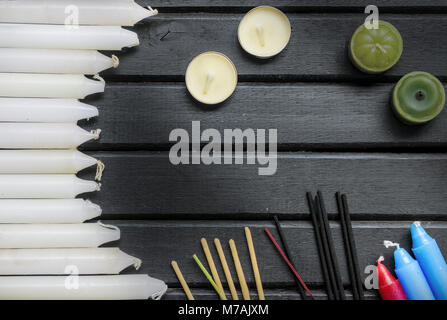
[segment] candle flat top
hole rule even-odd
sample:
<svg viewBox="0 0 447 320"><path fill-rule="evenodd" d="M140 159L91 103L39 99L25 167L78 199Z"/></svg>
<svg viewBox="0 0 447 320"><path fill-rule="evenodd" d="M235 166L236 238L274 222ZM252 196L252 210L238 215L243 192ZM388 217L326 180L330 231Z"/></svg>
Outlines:
<svg viewBox="0 0 447 320"><path fill-rule="evenodd" d="M251 54L260 57L270 57L276 55L284 49L290 40L291 32L291 25L286 15L279 10L275 8L267 6L260 6L248 12L241 21L238 30L239 41L244 50Z"/></svg>
<svg viewBox="0 0 447 320"><path fill-rule="evenodd" d="M203 103L210 104L217 104L227 99L235 90L237 82L237 72L235 67L231 60L221 53L215 52L205 52L194 58L189 65L186 72L186 85L189 91L194 98Z"/></svg>

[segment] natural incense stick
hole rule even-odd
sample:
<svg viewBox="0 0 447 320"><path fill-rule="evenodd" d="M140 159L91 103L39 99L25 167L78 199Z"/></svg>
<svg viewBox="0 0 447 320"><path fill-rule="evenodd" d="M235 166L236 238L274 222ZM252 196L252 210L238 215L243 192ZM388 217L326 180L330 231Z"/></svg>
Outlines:
<svg viewBox="0 0 447 320"><path fill-rule="evenodd" d="M208 263L211 273L216 284L219 288L221 292L225 295L225 293L216 267L212 256L206 239L202 237L201 242L201 244Z"/></svg>
<svg viewBox="0 0 447 320"><path fill-rule="evenodd" d="M343 193L342 198L343 209L345 216L346 226L350 245L353 263L354 271L357 279L356 283L360 301L364 299L364 295L362 281L360 277L360 271L355 242L352 227L349 210L347 200L347 196Z"/></svg>
<svg viewBox="0 0 447 320"><path fill-rule="evenodd" d="M284 248L284 252L286 256L292 264L295 269L297 269L296 268L292 261L290 252L289 247L283 232L281 225L277 216L275 214L274 219L275 223L279 236L280 240L282 243ZM295 276L294 279L297 285L301 298L304 300L311 299L306 294L301 284Z"/></svg>
<svg viewBox="0 0 447 320"><path fill-rule="evenodd" d="M303 287L312 298L313 296L311 292L306 285L297 272L276 241L267 228L266 228L264 229L270 239L284 260L289 267L291 269L295 276L300 282Z"/></svg>
<svg viewBox="0 0 447 320"><path fill-rule="evenodd" d="M257 288L259 300L265 300L265 297L262 283L258 266L257 259L255 251L252 237L250 229L247 227L245 227L245 233L248 247L250 255L254 276Z"/></svg>
<svg viewBox="0 0 447 320"><path fill-rule="evenodd" d="M232 276L227 263L220 241L217 237L216 239L215 237L214 242L223 268L227 281L233 300L239 300L239 298L233 281Z"/></svg>
<svg viewBox="0 0 447 320"><path fill-rule="evenodd" d="M354 268L351 248L347 229L344 209L343 207L342 200L340 192L337 192L335 196L336 196L337 207L339 215L342 232L343 239L347 258L347 262L349 274L352 290L354 300L359 300L359 295L357 285L357 278L355 274Z"/></svg>
<svg viewBox="0 0 447 320"><path fill-rule="evenodd" d="M251 300L251 299L248 287L245 278L244 274L239 258L237 250L235 243L233 239L232 238L229 242L229 243L233 258L239 281L241 287L242 295L245 301L246 300Z"/></svg>
<svg viewBox="0 0 447 320"><path fill-rule="evenodd" d="M212 277L203 265L195 253L193 256L193 258L197 264L211 284L219 296L221 300L227 300L227 299L223 293L222 293L217 285L214 281Z"/></svg>
<svg viewBox="0 0 447 320"><path fill-rule="evenodd" d="M322 237L317 219L315 205L312 194L309 192L306 193L309 208L312 221L314 229L317 247L320 259L321 269L322 267L323 276L325 280L326 289L328 297L328 300L334 300L334 295L329 274L328 267L328 262L327 262L323 246L323 242Z"/></svg>
<svg viewBox="0 0 447 320"><path fill-rule="evenodd" d="M189 301L190 300L195 300L191 292L189 287L184 278L180 270L176 261L172 261L171 264L172 267L183 289Z"/></svg>

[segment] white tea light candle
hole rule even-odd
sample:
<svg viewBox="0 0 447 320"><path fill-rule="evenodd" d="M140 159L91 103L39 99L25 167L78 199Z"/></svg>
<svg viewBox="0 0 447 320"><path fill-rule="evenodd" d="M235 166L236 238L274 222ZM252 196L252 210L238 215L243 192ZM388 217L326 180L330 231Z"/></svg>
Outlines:
<svg viewBox="0 0 447 320"><path fill-rule="evenodd" d="M0 224L13 223L13 224L32 223L40 224L53 223L65 224L66 223L80 223L100 216L102 212L101 207L87 200L79 199L0 199Z"/></svg>
<svg viewBox="0 0 447 320"><path fill-rule="evenodd" d="M5 199L68 199L75 198L77 195L89 192L100 191L100 184L93 181L84 180L79 178L73 174L4 174L0 176L0 198Z"/></svg>
<svg viewBox="0 0 447 320"><path fill-rule="evenodd" d="M0 43L3 48L30 48L53 49L76 49L99 50L120 50L124 47L131 47L139 45L138 35L134 32L122 28L117 26L80 26L76 28L69 28L64 25L47 25L25 24L0 24Z"/></svg>
<svg viewBox="0 0 447 320"><path fill-rule="evenodd" d="M0 48L0 72L5 73L19 73L70 74L81 74L92 75L97 74L104 70L114 67L118 67L119 63L118 58L114 55L110 58L94 50L74 50L52 49L38 49L16 48Z"/></svg>
<svg viewBox="0 0 447 320"><path fill-rule="evenodd" d="M83 103L75 99L39 98L0 98L0 122L48 122L52 123L57 122L77 122L78 120L87 119L98 116L99 112L96 107Z"/></svg>
<svg viewBox="0 0 447 320"><path fill-rule="evenodd" d="M281 11L275 8L268 6L259 6L251 10L244 16L239 25L238 32L238 36L240 44L245 51L255 56L262 58L268 58L276 55L282 51L287 45L290 39L291 33L291 27L290 22L286 15Z"/></svg>
<svg viewBox="0 0 447 320"><path fill-rule="evenodd" d="M89 95L100 92L104 92L105 82L102 78L96 75L93 80L78 74L41 74L19 73L0 73L0 96L5 97L18 97L41 98L67 98L82 99Z"/></svg>
<svg viewBox="0 0 447 320"><path fill-rule="evenodd" d="M78 274L118 274L124 269L130 266L134 266L137 270L141 264L141 260L131 256L123 252L117 248L65 248L63 249L0 249L0 275L58 275L67 274L67 267L74 266L77 268Z"/></svg>
<svg viewBox="0 0 447 320"><path fill-rule="evenodd" d="M120 231L117 227L103 224L99 222L97 223L67 224L0 224L0 248L10 249L27 248L88 248L97 247L103 244L120 239Z"/></svg>
<svg viewBox="0 0 447 320"><path fill-rule="evenodd" d="M75 148L83 143L92 139L99 139L100 129L89 132L72 123L0 123L0 149L62 149Z"/></svg>
<svg viewBox="0 0 447 320"><path fill-rule="evenodd" d="M230 59L221 53L217 52L206 52L199 55L192 60L188 66L185 77L187 89L194 98L199 101L206 104L215 104L220 103L227 99L235 90L237 83L237 71L234 65Z"/></svg>
<svg viewBox="0 0 447 320"><path fill-rule="evenodd" d="M167 289L166 285L163 281L144 275L108 275L104 276L80 276L77 278L79 286L77 289L70 287L70 279L65 276L16 276L0 277L0 300L118 300L155 299L160 299Z"/></svg>
<svg viewBox="0 0 447 320"><path fill-rule="evenodd" d="M132 26L139 21L146 18L158 14L157 10L150 9L148 10L141 7L132 0L64 0L0 0L0 22L17 23L66 24L71 12L70 8L76 7L78 18L75 22L81 25L101 25Z"/></svg>
<svg viewBox="0 0 447 320"><path fill-rule="evenodd" d="M0 174L9 174L54 173L59 174L72 173L74 174L88 167L98 164L98 160L92 157L73 149L68 150L0 150ZM104 166L101 162L99 166Z"/></svg>

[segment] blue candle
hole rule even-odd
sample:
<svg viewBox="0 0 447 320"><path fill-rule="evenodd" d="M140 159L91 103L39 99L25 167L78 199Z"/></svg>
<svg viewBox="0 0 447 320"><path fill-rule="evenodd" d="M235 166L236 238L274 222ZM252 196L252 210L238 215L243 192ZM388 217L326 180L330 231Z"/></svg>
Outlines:
<svg viewBox="0 0 447 320"><path fill-rule="evenodd" d="M390 246L395 246L398 248L394 251L395 267L395 271L402 286L409 300L435 300L434 296L419 264L405 249L400 248L399 244L388 241L384 241L384 245L388 248Z"/></svg>
<svg viewBox="0 0 447 320"><path fill-rule="evenodd" d="M420 265L434 295L437 300L447 300L447 264L435 240L429 236L419 222L414 222L411 226L411 233L413 245L412 250L417 260Z"/></svg>

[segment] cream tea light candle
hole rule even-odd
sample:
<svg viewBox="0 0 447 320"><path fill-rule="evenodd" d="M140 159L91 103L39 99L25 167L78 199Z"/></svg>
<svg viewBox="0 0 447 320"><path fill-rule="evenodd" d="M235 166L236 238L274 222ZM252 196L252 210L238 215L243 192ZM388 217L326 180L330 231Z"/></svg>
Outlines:
<svg viewBox="0 0 447 320"><path fill-rule="evenodd" d="M79 178L72 174L4 174L0 176L0 198L7 199L68 199L75 198L77 195L89 192L100 191L100 184L93 181L85 180Z"/></svg>
<svg viewBox="0 0 447 320"><path fill-rule="evenodd" d="M16 48L0 48L0 72L5 73L42 73L46 74L50 73L63 74L81 74L92 75L97 74L104 70L114 67L115 69L119 64L119 60L116 56L108 57L94 50L74 50L52 49L38 49Z"/></svg>
<svg viewBox="0 0 447 320"><path fill-rule="evenodd" d="M141 274L136 275L116 275L94 276L77 276L78 284L77 290L72 287L67 288L67 284L70 285L70 279L66 276L16 276L0 277L0 300L116 300L159 299L165 294L167 287L163 281Z"/></svg>
<svg viewBox="0 0 447 320"><path fill-rule="evenodd" d="M97 223L67 224L6 224L0 225L0 248L9 249L17 249L24 248L28 249L35 248L88 248L99 247L100 245L120 239L120 231L117 227L103 224L99 222Z"/></svg>
<svg viewBox="0 0 447 320"><path fill-rule="evenodd" d="M65 248L63 249L0 249L0 275L58 275L67 274L67 268L70 266L76 266L78 274L118 274L124 269L130 266L134 266L137 270L141 265L141 260L131 256L123 252L117 248Z"/></svg>
<svg viewBox="0 0 447 320"><path fill-rule="evenodd" d="M0 43L3 48L30 48L53 49L77 49L100 50L120 50L124 47L131 47L139 45L138 35L134 32L115 26L80 26L76 28L68 28L64 25L47 25L25 24L0 24Z"/></svg>
<svg viewBox="0 0 447 320"><path fill-rule="evenodd" d="M268 6L259 6L251 10L244 16L239 25L238 32L238 37L240 44L245 51L255 56L262 58L268 58L276 55L282 51L287 45L290 39L291 33L291 27L290 22L286 15L281 11L275 8Z"/></svg>
<svg viewBox="0 0 447 320"><path fill-rule="evenodd" d="M0 96L5 97L18 97L41 98L67 98L82 99L89 95L96 93L104 92L105 86L105 81L100 77L96 75L93 80L79 74L40 74L18 73L0 73Z"/></svg>
<svg viewBox="0 0 447 320"><path fill-rule="evenodd" d="M207 104L217 104L222 102L228 98L235 90L237 83L237 71L234 65L230 59L221 53L217 52L206 52L199 55L192 60L188 66L185 77L186 85L188 90L193 97L200 102Z"/></svg>
<svg viewBox="0 0 447 320"><path fill-rule="evenodd" d="M71 21L70 14L77 12L77 18L73 22L82 25L103 25L132 26L139 21L146 18L157 14L159 12L150 8L148 10L138 5L132 0L43 0L0 0L0 22L19 23L64 24Z"/></svg>
<svg viewBox="0 0 447 320"><path fill-rule="evenodd" d="M100 129L89 132L72 123L0 123L0 149L66 149L75 148L87 141L94 139L99 139Z"/></svg>
<svg viewBox="0 0 447 320"><path fill-rule="evenodd" d="M99 113L97 108L74 99L42 98L0 98L0 122L47 122L51 123L58 122L77 122L78 120L87 119L98 116Z"/></svg>
<svg viewBox="0 0 447 320"><path fill-rule="evenodd" d="M0 199L0 224L11 223L15 224L28 223L44 224L47 223L80 223L100 216L102 212L101 207L87 200L79 199Z"/></svg>

